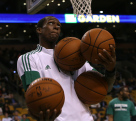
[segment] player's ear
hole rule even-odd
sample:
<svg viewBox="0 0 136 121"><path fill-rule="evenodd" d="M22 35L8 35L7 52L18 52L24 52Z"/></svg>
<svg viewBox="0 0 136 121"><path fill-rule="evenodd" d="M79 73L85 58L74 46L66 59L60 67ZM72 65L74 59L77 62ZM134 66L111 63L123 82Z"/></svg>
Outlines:
<svg viewBox="0 0 136 121"><path fill-rule="evenodd" d="M39 35L42 31L42 28L38 27L39 28L36 28L37 33L39 33Z"/></svg>

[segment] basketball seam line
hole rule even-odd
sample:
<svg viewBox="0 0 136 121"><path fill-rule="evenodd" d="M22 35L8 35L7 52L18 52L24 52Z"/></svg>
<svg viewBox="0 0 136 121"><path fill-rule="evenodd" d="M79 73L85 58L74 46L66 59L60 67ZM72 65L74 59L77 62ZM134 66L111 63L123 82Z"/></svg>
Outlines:
<svg viewBox="0 0 136 121"><path fill-rule="evenodd" d="M80 99L81 97L81 101L82 99L88 102L92 102L99 101L99 100L92 101L86 100L82 97L81 96L78 92L77 94ZM101 98L102 101L103 98L105 97Z"/></svg>
<svg viewBox="0 0 136 121"><path fill-rule="evenodd" d="M87 51L90 46L95 47L93 48L97 48L97 53L98 51L98 49L103 50L103 48L99 48L99 45L98 47L96 46L91 45L87 43L83 42L85 44L90 45L87 47L88 48L81 52L83 53ZM106 50L106 51L111 52L110 50ZM107 41L108 41L108 40L107 39Z"/></svg>
<svg viewBox="0 0 136 121"><path fill-rule="evenodd" d="M34 86L29 88L26 92L26 95L28 91L32 88L39 85L39 84L46 84L43 82L44 83L40 83L36 85L34 85ZM59 85L49 82L46 82L47 85L48 84L52 84L57 86L61 88Z"/></svg>
<svg viewBox="0 0 136 121"><path fill-rule="evenodd" d="M78 50L73 53L65 57L61 58L56 57L59 59L64 59L78 52L80 52L80 50Z"/></svg>
<svg viewBox="0 0 136 121"><path fill-rule="evenodd" d="M42 98L40 98L36 100L29 102L26 103L29 104L37 101L51 96L61 93L62 89L61 87L61 91L58 92L48 96L46 96Z"/></svg>
<svg viewBox="0 0 136 121"><path fill-rule="evenodd" d="M106 95L101 94L95 91L90 89L77 81L75 82L77 82L84 87L96 93L101 95L106 96Z"/></svg>
<svg viewBox="0 0 136 121"><path fill-rule="evenodd" d="M92 57L93 49L98 38L98 37L102 31L102 29L97 36L94 43L91 53L90 60L92 60ZM90 38L91 36L90 35L90 31L89 34ZM91 41L91 38L90 39Z"/></svg>
<svg viewBox="0 0 136 121"><path fill-rule="evenodd" d="M60 102L55 108L53 109L57 108L57 106L60 106L58 105L63 101L64 95L63 96Z"/></svg>
<svg viewBox="0 0 136 121"><path fill-rule="evenodd" d="M104 86L106 91L109 91L105 88L107 87L100 81L99 80L99 79L97 80ZM87 75L86 78L88 78ZM96 76L96 78L97 78L97 77ZM106 81L106 83L107 83L107 82Z"/></svg>
<svg viewBox="0 0 136 121"><path fill-rule="evenodd" d="M115 38L111 38L101 42L101 43L100 42L97 49L97 52L98 52L98 49L101 44L107 41L108 41ZM105 51L112 52L108 50ZM98 54L98 53L97 54Z"/></svg>
<svg viewBox="0 0 136 121"><path fill-rule="evenodd" d="M82 40L81 40L83 43L89 45L83 52L82 50L82 53L86 52L88 49L90 45L90 44L87 43ZM91 44L91 46L92 46L92 45Z"/></svg>
<svg viewBox="0 0 136 121"><path fill-rule="evenodd" d="M74 39L70 41L69 42L64 44L64 45L59 52L57 56L56 54L57 59L61 51L64 47L65 46L70 42L74 40L78 40L76 39ZM73 38L70 38L67 40L71 39Z"/></svg>
<svg viewBox="0 0 136 121"><path fill-rule="evenodd" d="M62 103L64 96L64 94L60 101L54 108L55 109ZM40 110L42 110L41 105L39 107Z"/></svg>

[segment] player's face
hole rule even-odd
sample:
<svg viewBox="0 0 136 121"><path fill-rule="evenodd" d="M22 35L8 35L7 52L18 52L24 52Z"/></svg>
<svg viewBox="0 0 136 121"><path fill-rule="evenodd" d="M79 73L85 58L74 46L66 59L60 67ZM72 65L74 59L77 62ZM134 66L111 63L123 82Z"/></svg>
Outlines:
<svg viewBox="0 0 136 121"><path fill-rule="evenodd" d="M129 93L130 95L128 88L124 88L123 92L122 93L122 98L125 100L129 98Z"/></svg>
<svg viewBox="0 0 136 121"><path fill-rule="evenodd" d="M42 28L41 32L43 39L44 37L46 41L52 42L56 42L58 40L60 33L61 29L61 25L58 19L54 17L47 17Z"/></svg>

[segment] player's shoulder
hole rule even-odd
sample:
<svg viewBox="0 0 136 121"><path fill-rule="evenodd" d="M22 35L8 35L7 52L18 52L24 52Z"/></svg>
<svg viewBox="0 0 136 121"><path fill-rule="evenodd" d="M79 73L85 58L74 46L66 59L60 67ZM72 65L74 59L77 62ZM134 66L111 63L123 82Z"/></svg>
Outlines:
<svg viewBox="0 0 136 121"><path fill-rule="evenodd" d="M37 48L31 51L25 53L19 56L18 61L19 62L23 60L24 58L24 60L27 59L31 59L37 57L37 53L38 54L42 51L42 47L41 46L37 46Z"/></svg>
<svg viewBox="0 0 136 121"><path fill-rule="evenodd" d="M114 98L108 103L112 104L118 101L118 98Z"/></svg>
<svg viewBox="0 0 136 121"><path fill-rule="evenodd" d="M27 59L29 57L35 56L41 52L42 51L42 47L38 46L37 48L33 50L21 55L21 56L26 57L27 55Z"/></svg>
<svg viewBox="0 0 136 121"><path fill-rule="evenodd" d="M134 103L129 99L127 99L128 102L132 104Z"/></svg>

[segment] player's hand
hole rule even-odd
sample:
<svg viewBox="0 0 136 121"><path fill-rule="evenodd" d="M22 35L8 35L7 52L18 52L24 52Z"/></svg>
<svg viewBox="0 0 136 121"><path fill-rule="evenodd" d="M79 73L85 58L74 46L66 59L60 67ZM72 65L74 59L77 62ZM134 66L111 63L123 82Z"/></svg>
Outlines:
<svg viewBox="0 0 136 121"><path fill-rule="evenodd" d="M110 46L111 52L111 56L104 48L103 51L104 56L103 54L102 56L102 53L99 53L98 55L100 59L99 60L97 59L94 60L99 64L103 65L107 71L113 71L115 67L116 63L116 56L114 47L111 45Z"/></svg>
<svg viewBox="0 0 136 121"><path fill-rule="evenodd" d="M48 111L47 109L45 113L42 111L39 112L39 116L38 114L35 114L29 110L29 114L38 121L53 121L60 115L61 111L62 110L58 111L55 109L54 110L54 111L50 117L50 111L48 108Z"/></svg>

